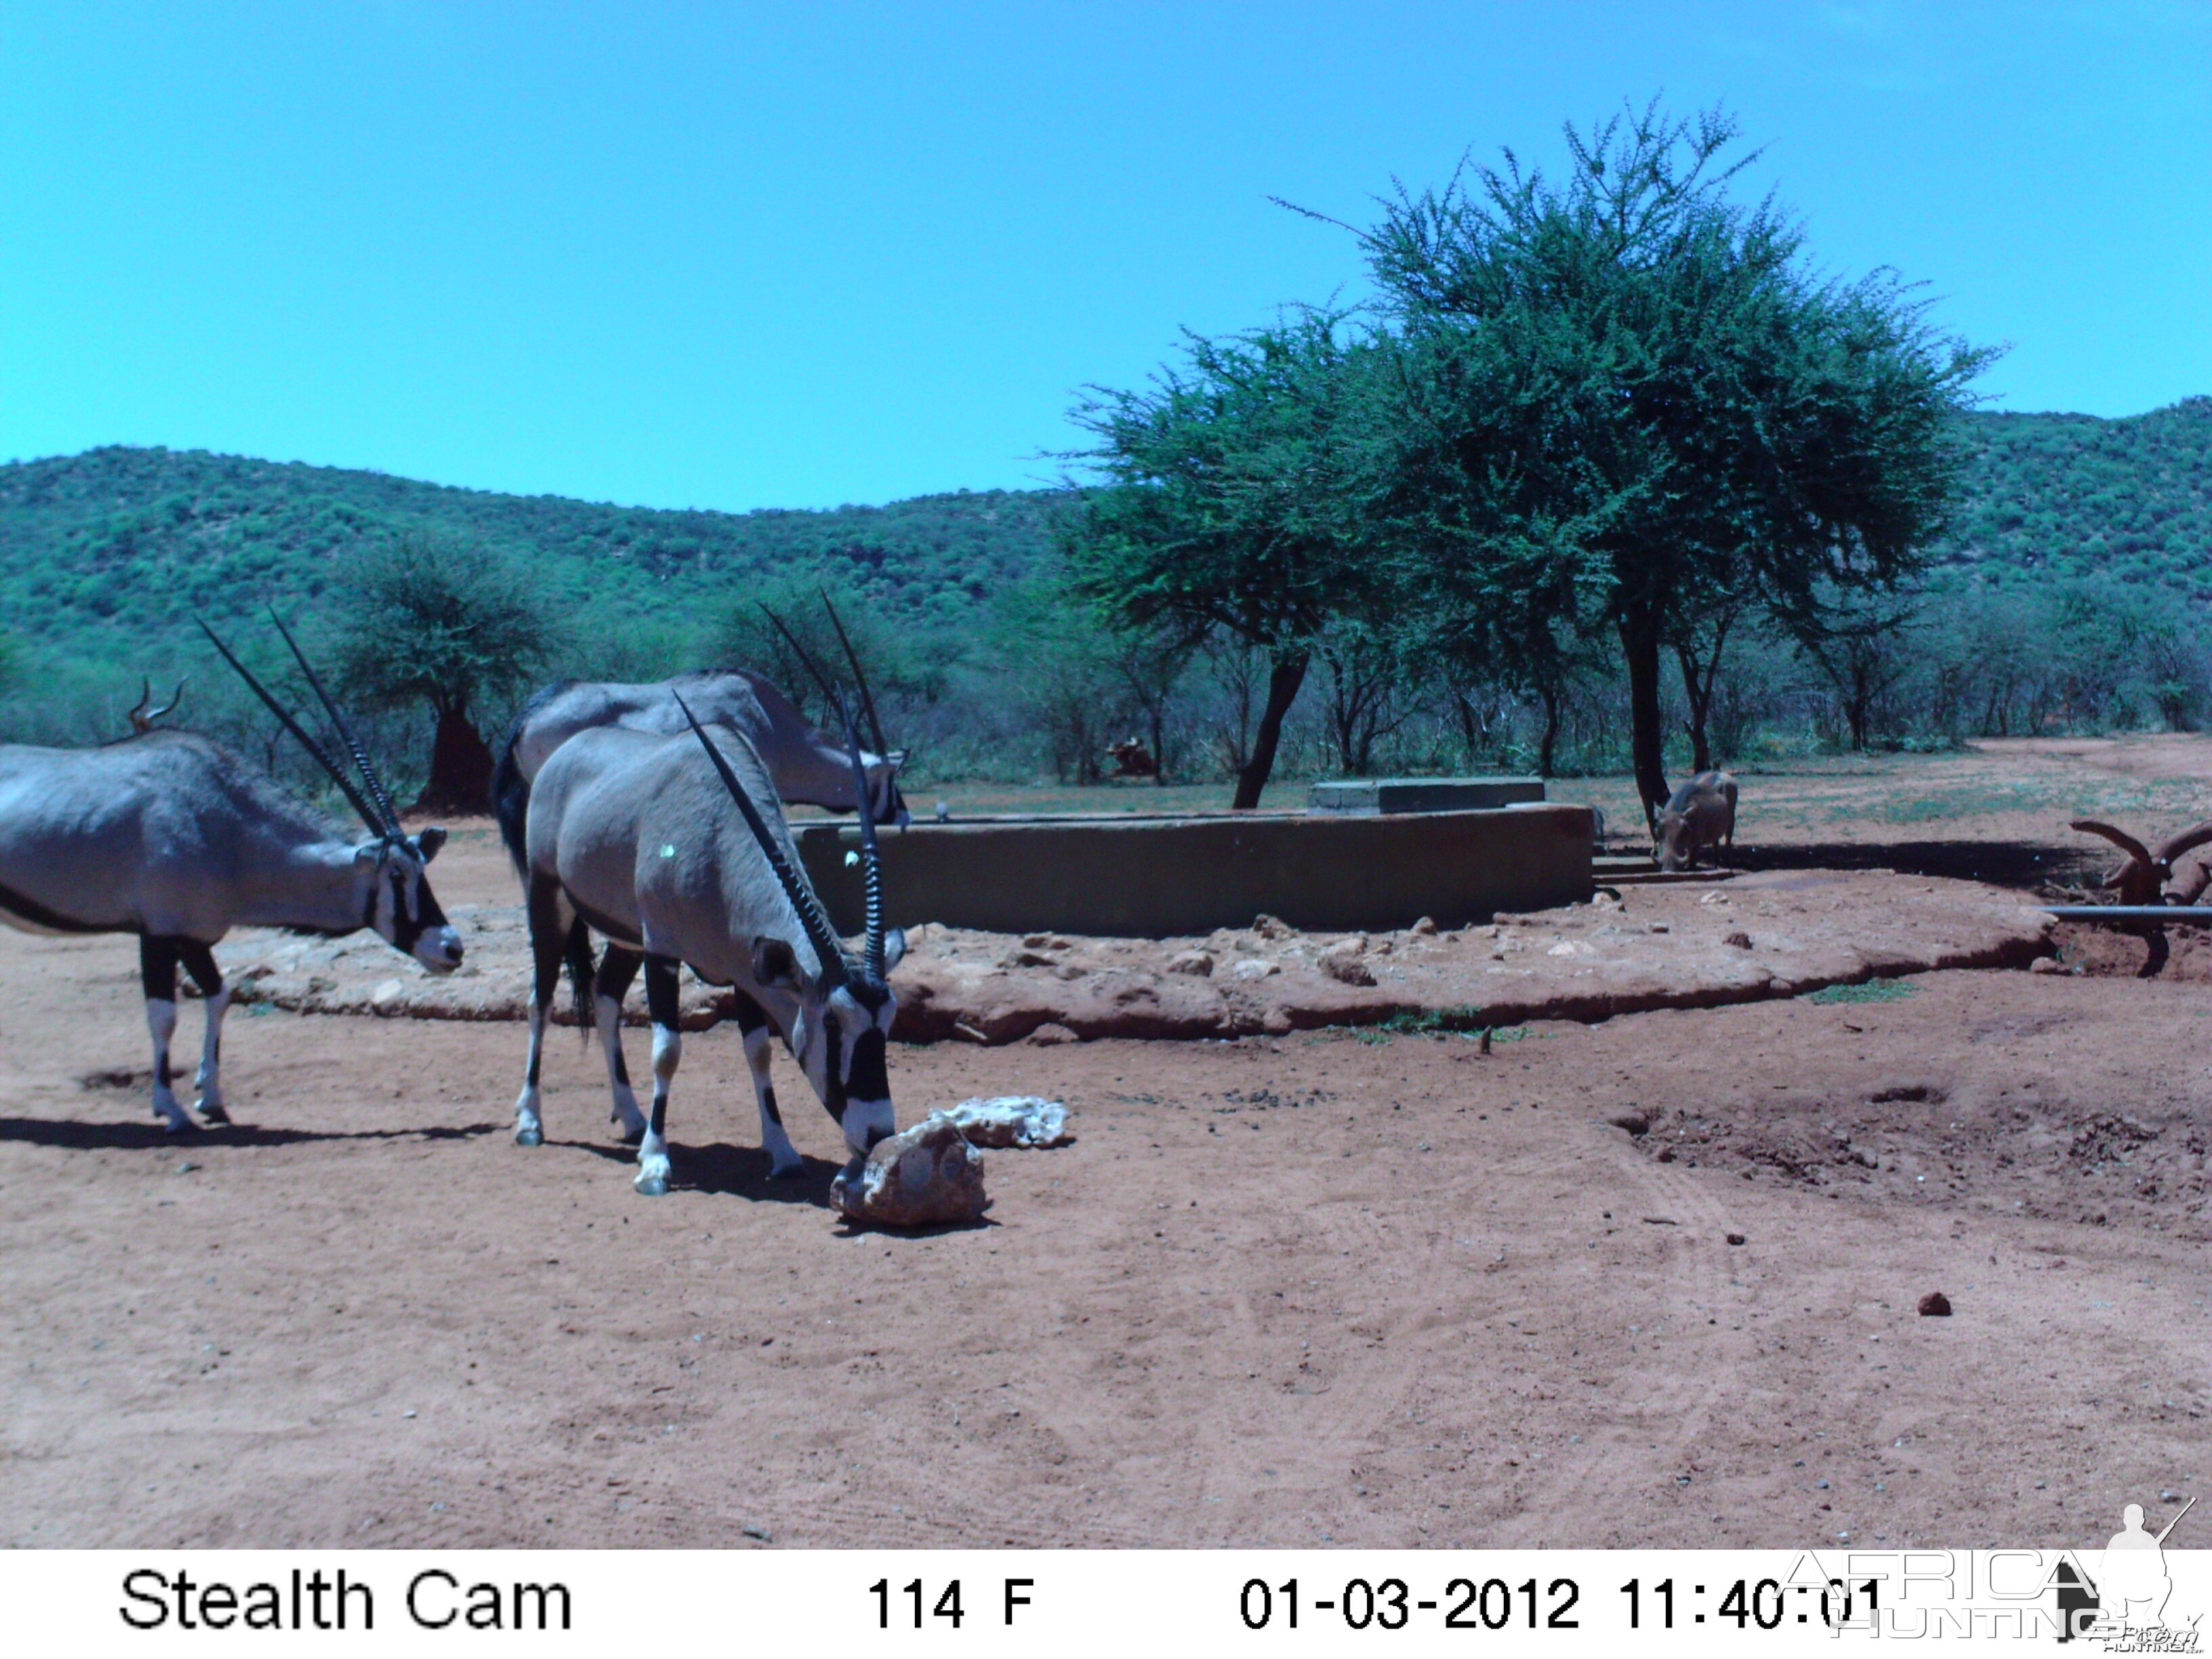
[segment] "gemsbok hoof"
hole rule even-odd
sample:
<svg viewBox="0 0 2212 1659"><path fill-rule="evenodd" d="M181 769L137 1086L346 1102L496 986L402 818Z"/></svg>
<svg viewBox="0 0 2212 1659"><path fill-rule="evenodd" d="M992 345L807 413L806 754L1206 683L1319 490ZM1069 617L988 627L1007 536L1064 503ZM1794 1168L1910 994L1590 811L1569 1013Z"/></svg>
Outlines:
<svg viewBox="0 0 2212 1659"><path fill-rule="evenodd" d="M196 1108L203 1122L211 1126L227 1126L233 1122L226 1109L220 1103L212 1104L202 1103Z"/></svg>
<svg viewBox="0 0 2212 1659"><path fill-rule="evenodd" d="M647 1125L641 1121L635 1125L623 1125L618 1130L618 1140L621 1145L634 1146L641 1143L645 1134Z"/></svg>
<svg viewBox="0 0 2212 1659"><path fill-rule="evenodd" d="M657 1197L665 1195L667 1190L668 1182L665 1173L642 1171L635 1179L635 1190L642 1196Z"/></svg>
<svg viewBox="0 0 2212 1659"><path fill-rule="evenodd" d="M534 1147L543 1144L543 1134L541 1127L535 1123L517 1125L514 1137L516 1144L522 1146Z"/></svg>

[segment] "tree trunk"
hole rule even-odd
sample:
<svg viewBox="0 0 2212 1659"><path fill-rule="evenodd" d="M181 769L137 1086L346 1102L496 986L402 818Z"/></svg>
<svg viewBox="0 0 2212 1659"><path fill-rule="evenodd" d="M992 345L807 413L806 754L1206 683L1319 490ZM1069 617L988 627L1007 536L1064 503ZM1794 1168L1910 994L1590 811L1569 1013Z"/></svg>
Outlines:
<svg viewBox="0 0 2212 1659"><path fill-rule="evenodd" d="M1241 775L1251 760L1248 742L1250 714L1251 676L1248 671L1249 659L1243 647L1233 653L1224 653L1215 658L1223 683L1234 696L1236 717L1233 731L1225 725L1216 729L1224 769Z"/></svg>
<svg viewBox="0 0 2212 1659"><path fill-rule="evenodd" d="M1678 645L1677 651L1690 714L1685 725L1692 745L1692 769L1694 775L1714 769L1707 726L1711 687L1711 675L1701 678L1696 658L1689 647Z"/></svg>
<svg viewBox="0 0 2212 1659"><path fill-rule="evenodd" d="M1869 674L1863 664L1854 663L1846 691L1845 711L1854 752L1863 753L1867 750L1873 694Z"/></svg>
<svg viewBox="0 0 2212 1659"><path fill-rule="evenodd" d="M1619 625L1630 683L1632 723L1632 757L1636 782L1646 811L1647 823L1656 831L1657 813L1669 797L1663 762L1664 733L1661 702L1661 646L1656 617L1639 606L1624 612Z"/></svg>
<svg viewBox="0 0 2212 1659"><path fill-rule="evenodd" d="M489 811L493 757L462 708L440 709L429 775L419 796L409 810L413 813L470 815Z"/></svg>
<svg viewBox="0 0 2212 1659"><path fill-rule="evenodd" d="M1676 648L1690 714L1686 726L1692 740L1693 754L1692 768L1694 775L1713 769L1715 763L1709 740L1708 724L1719 665L1734 615L1732 611L1723 611L1716 620L1711 652L1701 665L1694 647L1688 644L1678 642Z"/></svg>
<svg viewBox="0 0 2212 1659"><path fill-rule="evenodd" d="M1466 692L1455 689L1450 693L1459 720L1470 769L1480 763L1481 755L1487 750L1487 732L1482 729L1470 697Z"/></svg>
<svg viewBox="0 0 2212 1659"><path fill-rule="evenodd" d="M1259 723L1249 760L1241 770L1232 803L1232 810L1255 809L1271 773L1279 744L1283 720L1298 693L1310 662L1307 653L1299 651L1275 657L1270 671L1267 702Z"/></svg>
<svg viewBox="0 0 2212 1659"><path fill-rule="evenodd" d="M1547 780L1553 775L1556 745L1562 720L1563 691L1559 686L1547 682L1539 685L1539 694L1544 711L1544 725L1539 750L1539 775Z"/></svg>
<svg viewBox="0 0 2212 1659"><path fill-rule="evenodd" d="M1694 775L1714 769L1706 732L1702 721L1694 719L1685 722L1686 732L1692 740L1692 756L1691 769Z"/></svg>

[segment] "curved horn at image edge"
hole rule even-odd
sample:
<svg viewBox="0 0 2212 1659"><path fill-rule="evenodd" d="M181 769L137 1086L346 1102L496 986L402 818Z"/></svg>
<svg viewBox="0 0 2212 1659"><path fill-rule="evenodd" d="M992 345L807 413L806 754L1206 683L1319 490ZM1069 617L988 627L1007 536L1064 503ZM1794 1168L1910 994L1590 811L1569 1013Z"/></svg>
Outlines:
<svg viewBox="0 0 2212 1659"><path fill-rule="evenodd" d="M2212 841L2212 820L2207 820L2176 834L2162 843L2158 851L2159 860L2168 865L2184 854Z"/></svg>
<svg viewBox="0 0 2212 1659"><path fill-rule="evenodd" d="M2139 861L2148 867L2154 862L2148 851L2136 839L2113 826L2099 821L2075 820L2069 822L2069 827L2077 831L2098 836L2117 846L2132 860Z"/></svg>

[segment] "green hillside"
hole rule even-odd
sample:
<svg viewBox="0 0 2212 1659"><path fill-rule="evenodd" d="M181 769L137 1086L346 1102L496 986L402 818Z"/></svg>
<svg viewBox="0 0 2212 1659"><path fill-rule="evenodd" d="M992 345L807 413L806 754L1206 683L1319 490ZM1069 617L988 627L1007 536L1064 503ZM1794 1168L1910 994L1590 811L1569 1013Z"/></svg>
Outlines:
<svg viewBox="0 0 2212 1659"><path fill-rule="evenodd" d="M2198 397L2139 416L2110 420L2080 415L1977 413L1964 423L1970 458L1965 474L1965 497L1955 534L1942 556L1942 569L1953 573L1972 572L1996 582L2090 577L2172 586L2200 600L2212 599L2212 398Z"/></svg>
<svg viewBox="0 0 2212 1659"><path fill-rule="evenodd" d="M517 557L572 616L602 605L678 633L706 629L752 582L816 567L876 599L879 614L930 632L963 632L992 593L1038 569L1048 554L1054 492L959 492L872 507L742 513L653 510L454 489L363 471L148 448L108 447L76 456L0 465L0 629L33 658L124 665L166 663L194 612L233 619L269 600L309 613L354 548L413 531L486 546ZM1958 532L1938 559L1944 575L2008 584L2094 576L2166 586L2212 600L2212 398L2197 398L2141 416L2116 420L2069 415L1973 414L1961 424L1970 456Z"/></svg>
<svg viewBox="0 0 2212 1659"><path fill-rule="evenodd" d="M957 492L874 507L735 514L642 509L447 488L371 472L157 449L109 447L70 457L0 465L0 626L36 652L89 656L131 655L156 635L188 626L194 612L226 619L270 600L289 609L316 599L343 570L344 556L365 544L416 532L501 551L526 564L547 592L579 613L595 605L678 627L702 625L759 577L816 567L872 597L903 623L957 627L983 598L1034 568L1047 548L1050 492Z"/></svg>

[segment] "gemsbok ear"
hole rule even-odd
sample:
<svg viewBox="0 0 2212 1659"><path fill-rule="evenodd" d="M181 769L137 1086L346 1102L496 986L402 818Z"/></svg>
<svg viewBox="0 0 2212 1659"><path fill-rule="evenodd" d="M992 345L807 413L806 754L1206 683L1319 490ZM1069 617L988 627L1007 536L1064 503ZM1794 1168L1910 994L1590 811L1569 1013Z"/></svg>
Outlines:
<svg viewBox="0 0 2212 1659"><path fill-rule="evenodd" d="M447 832L443 827L433 825L426 827L412 838L422 862L426 865L434 858L447 839Z"/></svg>
<svg viewBox="0 0 2212 1659"><path fill-rule="evenodd" d="M361 844L355 849L354 860L356 865L373 866L379 862L383 854L383 843L376 842Z"/></svg>
<svg viewBox="0 0 2212 1659"><path fill-rule="evenodd" d="M887 931L884 945L884 969L886 973L896 968L902 959L908 947L904 928L894 927Z"/></svg>
<svg viewBox="0 0 2212 1659"><path fill-rule="evenodd" d="M793 990L800 989L796 957L789 943L780 938L763 936L756 938L753 943L754 980L757 985Z"/></svg>

